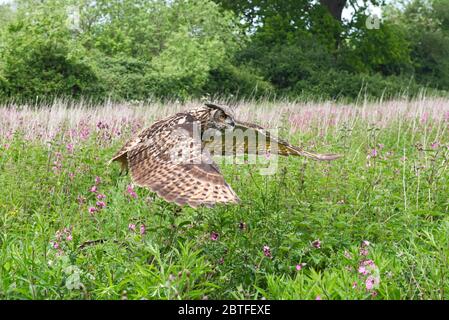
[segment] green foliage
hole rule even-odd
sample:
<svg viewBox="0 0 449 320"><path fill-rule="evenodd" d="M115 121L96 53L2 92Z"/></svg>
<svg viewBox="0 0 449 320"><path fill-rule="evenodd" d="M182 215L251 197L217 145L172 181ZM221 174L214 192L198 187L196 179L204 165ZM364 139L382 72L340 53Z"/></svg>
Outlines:
<svg viewBox="0 0 449 320"><path fill-rule="evenodd" d="M330 11L325 1L293 0L272 1L182 0L169 1L159 0L98 0L52 0L48 1L28 0L17 0L17 11L5 4L0 7L0 100L45 101L59 96L84 97L97 101L109 98L117 101L130 100L143 100L156 98L184 100L193 97L232 95L257 98L269 96L281 96L295 99L301 96L356 99L366 79L374 83L370 95L378 97L399 87L393 82L408 86L411 96L424 87L434 88L444 94L449 88L449 17L447 0L414 0L400 8L393 3L384 7L385 14L378 28L368 29L365 23L369 17L368 4L384 5L384 1L347 1L347 5L356 9L350 20L338 18L339 13ZM335 74L349 77L336 83L331 77Z"/></svg>

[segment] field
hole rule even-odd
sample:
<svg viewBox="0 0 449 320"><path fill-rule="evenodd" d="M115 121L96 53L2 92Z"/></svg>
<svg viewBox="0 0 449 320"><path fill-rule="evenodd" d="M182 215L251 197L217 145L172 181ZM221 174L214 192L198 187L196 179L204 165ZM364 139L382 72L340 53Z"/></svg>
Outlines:
<svg viewBox="0 0 449 320"><path fill-rule="evenodd" d="M301 158L280 158L275 175L261 175L255 164L221 165L225 178L242 200L241 205L194 209L167 203L148 191L132 185L129 176L121 175L118 164L107 165L108 160L127 138L155 120L198 104L107 104L95 107L59 101L44 108L9 105L0 107L0 299L353 299L449 299L449 99L422 98L412 101L401 100L350 105L332 103L240 102L235 111L238 118L258 123L268 128L276 128L282 137L309 150L342 153L344 157L332 163L323 163Z"/></svg>

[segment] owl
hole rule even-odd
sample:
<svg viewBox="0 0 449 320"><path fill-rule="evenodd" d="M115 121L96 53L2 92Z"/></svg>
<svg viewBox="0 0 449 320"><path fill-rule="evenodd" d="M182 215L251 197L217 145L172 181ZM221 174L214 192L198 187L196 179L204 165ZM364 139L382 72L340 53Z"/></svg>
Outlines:
<svg viewBox="0 0 449 320"><path fill-rule="evenodd" d="M283 140L275 137L263 128L257 125L236 120L227 107L211 104L206 104L201 107L174 115L156 122L128 141L109 161L120 161L123 170L130 173L131 178L135 185L148 188L167 201L182 205L188 205L194 208L203 205L209 207L219 204L236 204L240 202L239 197L225 180L217 165L213 160L213 156L230 156L247 155L263 156L274 154L282 156L304 156L315 160L328 161L337 159L341 156L334 154L319 154L306 151Z"/></svg>

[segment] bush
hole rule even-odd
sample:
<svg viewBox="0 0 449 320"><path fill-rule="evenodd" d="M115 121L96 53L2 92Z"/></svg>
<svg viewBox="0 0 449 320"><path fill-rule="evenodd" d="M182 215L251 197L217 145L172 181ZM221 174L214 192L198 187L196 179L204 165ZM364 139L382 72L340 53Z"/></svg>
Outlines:
<svg viewBox="0 0 449 320"><path fill-rule="evenodd" d="M227 96L233 96L237 98L265 97L274 92L274 87L254 70L251 68L244 66L237 67L233 65L229 64L211 71L207 82L203 89L204 92L211 95L220 96L220 95Z"/></svg>

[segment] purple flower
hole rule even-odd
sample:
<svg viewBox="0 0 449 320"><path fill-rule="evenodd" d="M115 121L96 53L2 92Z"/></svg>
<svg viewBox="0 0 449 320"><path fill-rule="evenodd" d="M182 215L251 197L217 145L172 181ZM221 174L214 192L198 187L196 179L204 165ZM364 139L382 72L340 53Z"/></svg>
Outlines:
<svg viewBox="0 0 449 320"><path fill-rule="evenodd" d="M59 246L58 242L54 242L53 241L52 246L54 249L58 249L59 247Z"/></svg>
<svg viewBox="0 0 449 320"><path fill-rule="evenodd" d="M129 195L133 198L137 198L137 195L133 189L132 185L128 185L127 187L127 191Z"/></svg>
<svg viewBox="0 0 449 320"><path fill-rule="evenodd" d="M431 148L433 149L437 149L439 147L439 143L438 142L434 142L431 144Z"/></svg>
<svg viewBox="0 0 449 320"><path fill-rule="evenodd" d="M101 201L97 201L96 206L101 209L103 209L105 206L106 208L106 206L105 202Z"/></svg>
<svg viewBox="0 0 449 320"><path fill-rule="evenodd" d="M97 192L97 186L93 186L90 188L90 192L95 193Z"/></svg>
<svg viewBox="0 0 449 320"><path fill-rule="evenodd" d="M101 182L101 178L97 176L96 175L95 181L95 185L99 185Z"/></svg>
<svg viewBox="0 0 449 320"><path fill-rule="evenodd" d="M319 295L317 295L315 299L316 300L322 300L321 296Z"/></svg>
<svg viewBox="0 0 449 320"><path fill-rule="evenodd" d="M367 275L368 273L368 272L365 266L359 266L358 271L359 273L363 275Z"/></svg>
<svg viewBox="0 0 449 320"><path fill-rule="evenodd" d="M217 241L219 237L219 234L218 233L213 231L212 233L211 231L210 238L212 241Z"/></svg>
<svg viewBox="0 0 449 320"><path fill-rule="evenodd" d="M66 148L68 149L66 150L70 153L73 153L74 148L73 144L67 144Z"/></svg>
<svg viewBox="0 0 449 320"><path fill-rule="evenodd" d="M295 266L295 267L297 271L299 271L307 264L305 263L300 263Z"/></svg>
<svg viewBox="0 0 449 320"><path fill-rule="evenodd" d="M128 225L128 229L131 231L135 231L136 227L136 225L131 223Z"/></svg>
<svg viewBox="0 0 449 320"><path fill-rule="evenodd" d="M97 208L95 207L90 207L88 210L90 214L92 214L96 212L97 210Z"/></svg>
<svg viewBox="0 0 449 320"><path fill-rule="evenodd" d="M68 236L67 234L66 241L71 241L72 240L72 236L70 233Z"/></svg>
<svg viewBox="0 0 449 320"><path fill-rule="evenodd" d="M263 252L266 257L271 258L272 258L272 256L271 251L269 246L265 245L263 247Z"/></svg>
<svg viewBox="0 0 449 320"><path fill-rule="evenodd" d="M98 200L102 200L106 198L106 195L102 194L98 194L97 197Z"/></svg>
<svg viewBox="0 0 449 320"><path fill-rule="evenodd" d="M321 247L321 242L318 238L317 240L315 240L312 242L312 246L315 248L320 249Z"/></svg>
<svg viewBox="0 0 449 320"><path fill-rule="evenodd" d="M144 224L143 223L140 227L140 233L141 235L145 234L146 229Z"/></svg>
<svg viewBox="0 0 449 320"><path fill-rule="evenodd" d="M373 157L377 157L378 153L377 148L376 150L375 148L370 151L370 156Z"/></svg>
<svg viewBox="0 0 449 320"><path fill-rule="evenodd" d="M366 289L368 290L372 290L378 283L378 278L377 278L373 276L368 276L365 282Z"/></svg>

